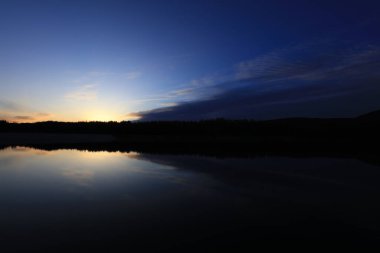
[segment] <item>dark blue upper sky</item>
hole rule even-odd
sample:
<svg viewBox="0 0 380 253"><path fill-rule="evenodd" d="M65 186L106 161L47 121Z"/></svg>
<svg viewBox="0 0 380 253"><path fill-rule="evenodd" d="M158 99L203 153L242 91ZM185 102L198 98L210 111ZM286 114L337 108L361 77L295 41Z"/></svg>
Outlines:
<svg viewBox="0 0 380 253"><path fill-rule="evenodd" d="M351 116L371 110L380 109L380 67L379 1L277 1L273 0L259 1L120 1L104 0L100 1L38 0L33 1L3 0L0 5L0 117L15 121L56 120L119 120L141 117L145 119L195 119L220 117L235 118L265 118L303 116L322 117Z"/></svg>

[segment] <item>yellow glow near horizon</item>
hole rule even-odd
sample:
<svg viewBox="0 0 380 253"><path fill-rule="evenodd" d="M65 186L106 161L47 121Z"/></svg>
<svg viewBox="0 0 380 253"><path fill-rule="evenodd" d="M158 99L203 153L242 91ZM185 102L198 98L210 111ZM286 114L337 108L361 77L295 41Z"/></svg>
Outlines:
<svg viewBox="0 0 380 253"><path fill-rule="evenodd" d="M122 120L120 116L108 111L98 110L94 111L93 111L86 113L85 112L84 120L87 121L118 121Z"/></svg>
<svg viewBox="0 0 380 253"><path fill-rule="evenodd" d="M107 108L107 106L103 105L101 106L95 106L91 108L83 108L83 111L78 114L80 115L77 115L78 120L76 121L101 121L105 122L112 121L119 121L117 122L128 120L133 120L137 118L135 117L130 117L129 114L123 112L114 107Z"/></svg>

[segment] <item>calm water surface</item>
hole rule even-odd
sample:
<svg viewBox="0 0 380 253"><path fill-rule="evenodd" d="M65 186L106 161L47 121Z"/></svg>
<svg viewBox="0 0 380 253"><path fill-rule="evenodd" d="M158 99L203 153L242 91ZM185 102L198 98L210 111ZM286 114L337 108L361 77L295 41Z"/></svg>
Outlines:
<svg viewBox="0 0 380 253"><path fill-rule="evenodd" d="M70 250L95 248L110 249L114 247L137 248L151 252L173 249L198 249L201 245L205 249L230 247L234 249L249 246L254 247L254 241L273 240L327 240L355 242L359 245L375 242L380 238L380 186L380 167L353 159L264 157L252 159L214 158L190 156L170 156L147 154L111 152L88 152L72 150L45 151L19 147L0 150L0 238L2 247L8 251L25 252L58 249Z"/></svg>

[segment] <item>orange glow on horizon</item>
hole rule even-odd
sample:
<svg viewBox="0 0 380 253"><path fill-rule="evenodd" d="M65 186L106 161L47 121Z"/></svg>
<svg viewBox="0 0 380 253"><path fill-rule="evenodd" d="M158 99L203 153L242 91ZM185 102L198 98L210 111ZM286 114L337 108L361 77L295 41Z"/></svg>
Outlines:
<svg viewBox="0 0 380 253"><path fill-rule="evenodd" d="M94 110L94 111L83 113L82 115L76 116L51 115L46 115L42 116L36 115L29 115L20 117L8 115L4 116L0 120L4 120L11 123L31 123L51 121L70 122L89 122L94 121L101 122L118 121L116 122L126 121L130 121L137 120L141 118L138 114L132 113L121 115L109 111L103 110Z"/></svg>

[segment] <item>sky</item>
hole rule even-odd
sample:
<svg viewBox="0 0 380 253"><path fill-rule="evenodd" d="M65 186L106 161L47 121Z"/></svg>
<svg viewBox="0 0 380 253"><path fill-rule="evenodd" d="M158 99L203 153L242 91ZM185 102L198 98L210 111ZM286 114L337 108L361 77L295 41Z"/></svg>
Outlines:
<svg viewBox="0 0 380 253"><path fill-rule="evenodd" d="M144 0L128 1L106 0L1 0L0 5L0 119L16 122L29 122L53 120L68 121L177 120L194 120L218 118L245 119L266 119L292 117L351 117L380 109L380 49L379 16L380 2L373 0L351 1L241 0L197 1Z"/></svg>

